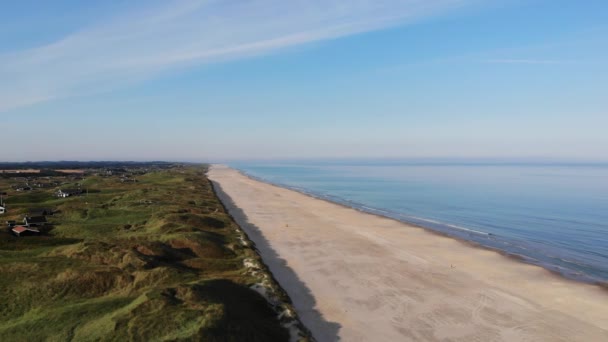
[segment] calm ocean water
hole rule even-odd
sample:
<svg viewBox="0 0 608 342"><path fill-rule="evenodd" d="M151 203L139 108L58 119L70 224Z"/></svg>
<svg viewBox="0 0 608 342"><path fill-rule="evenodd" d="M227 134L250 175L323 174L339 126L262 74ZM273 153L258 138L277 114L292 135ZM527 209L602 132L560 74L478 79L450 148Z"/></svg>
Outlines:
<svg viewBox="0 0 608 342"><path fill-rule="evenodd" d="M522 257L528 261L559 272L570 278L586 281L608 281L608 165L537 165L431 164L407 162L307 162L259 163L231 163L231 166L263 180L295 189L366 211L413 223Z"/></svg>

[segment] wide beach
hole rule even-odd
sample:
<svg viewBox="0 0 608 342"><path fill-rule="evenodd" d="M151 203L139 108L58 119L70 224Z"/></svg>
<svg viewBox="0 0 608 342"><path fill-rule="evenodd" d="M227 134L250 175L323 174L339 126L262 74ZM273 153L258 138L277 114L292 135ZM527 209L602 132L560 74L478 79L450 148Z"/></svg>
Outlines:
<svg viewBox="0 0 608 342"><path fill-rule="evenodd" d="M248 178L235 170L222 166L213 166L209 173L218 194L230 212L255 243L267 265L291 298L303 322L319 341L343 340L348 341L456 340L467 341L608 341L608 291L598 286L579 283L562 278L540 267L522 263L500 254L393 220L368 214Z"/></svg>

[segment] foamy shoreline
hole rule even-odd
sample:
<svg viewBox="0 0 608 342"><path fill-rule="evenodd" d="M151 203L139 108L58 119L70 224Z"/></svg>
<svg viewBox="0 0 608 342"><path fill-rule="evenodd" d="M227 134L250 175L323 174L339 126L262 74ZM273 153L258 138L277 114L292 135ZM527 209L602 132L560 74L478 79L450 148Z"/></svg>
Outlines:
<svg viewBox="0 0 608 342"><path fill-rule="evenodd" d="M608 340L608 293L599 287L563 279L540 267L519 262L491 250L483 249L395 220L366 213L287 189L255 180L229 168L214 166L209 173L223 202L256 245L273 274L290 296L303 322L319 340L434 340L453 339L508 340L593 341Z"/></svg>

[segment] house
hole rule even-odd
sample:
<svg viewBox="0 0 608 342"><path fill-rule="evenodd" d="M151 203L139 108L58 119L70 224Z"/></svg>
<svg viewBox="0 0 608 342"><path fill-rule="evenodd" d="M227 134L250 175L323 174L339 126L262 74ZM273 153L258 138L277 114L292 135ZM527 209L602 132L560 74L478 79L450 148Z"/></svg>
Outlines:
<svg viewBox="0 0 608 342"><path fill-rule="evenodd" d="M33 209L29 209L28 212L29 216L52 216L54 212L54 210L50 208L31 208Z"/></svg>
<svg viewBox="0 0 608 342"><path fill-rule="evenodd" d="M7 210L6 205L3 199L3 196L6 196L6 193L2 192L0 192L0 215L5 214Z"/></svg>
<svg viewBox="0 0 608 342"><path fill-rule="evenodd" d="M57 196L63 198L69 197L72 196L80 195L84 192L80 189L61 189L57 192Z"/></svg>
<svg viewBox="0 0 608 342"><path fill-rule="evenodd" d="M36 235L40 235L40 231L38 229L30 227L21 226L17 226L11 229L11 230L17 237Z"/></svg>
<svg viewBox="0 0 608 342"><path fill-rule="evenodd" d="M25 227L37 227L44 226L48 223L45 216L31 216L33 217L26 216L23 221Z"/></svg>

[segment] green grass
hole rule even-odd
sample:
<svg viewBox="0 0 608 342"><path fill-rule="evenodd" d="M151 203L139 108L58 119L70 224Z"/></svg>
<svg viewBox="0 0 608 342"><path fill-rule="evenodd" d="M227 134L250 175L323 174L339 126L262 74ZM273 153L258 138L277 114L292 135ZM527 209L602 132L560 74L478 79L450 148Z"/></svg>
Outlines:
<svg viewBox="0 0 608 342"><path fill-rule="evenodd" d="M7 200L9 212L0 218L20 220L30 207L51 207L60 211L49 218L53 228L42 236L16 238L4 228L0 234L0 290L3 296L0 306L0 337L7 341L116 341L135 340L158 341L198 340L213 341L279 341L288 339L288 335L266 301L248 286L257 281L243 269L243 258L259 258L254 251L239 245L234 223L215 196L202 167L186 167L153 172L137 177L138 183L121 183L118 177L89 176L81 184L89 191L86 196L58 199L52 196L55 189L39 189L25 193L11 192ZM9 189L14 182L11 178L0 179L0 189Z"/></svg>

